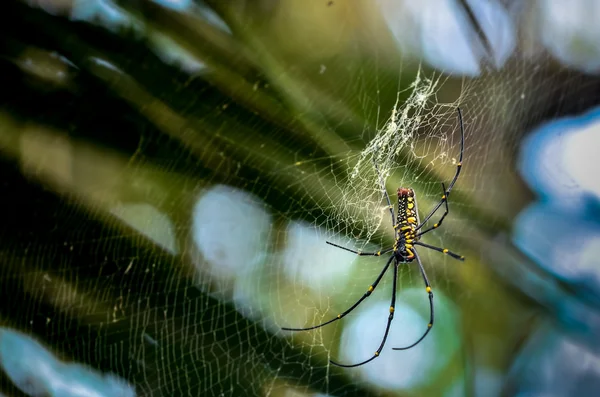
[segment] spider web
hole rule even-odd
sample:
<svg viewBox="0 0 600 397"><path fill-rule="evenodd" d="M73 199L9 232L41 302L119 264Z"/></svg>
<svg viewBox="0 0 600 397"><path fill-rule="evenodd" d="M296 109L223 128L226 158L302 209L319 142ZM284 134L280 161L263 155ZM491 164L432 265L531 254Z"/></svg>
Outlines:
<svg viewBox="0 0 600 397"><path fill-rule="evenodd" d="M376 121L385 112L390 116L373 131L365 130L360 138L360 150L345 152L332 158L332 172L324 174L323 179L334 179L334 184L329 183L325 197L316 204L325 215L303 224L280 229L277 236L290 246L281 260L283 269L277 274L277 302L294 302L286 305L268 306L267 313L280 312L284 320L276 319L274 326L309 327L329 320L355 303L380 272L384 262L370 257L359 258L323 243L329 241L352 249L375 252L392 246L394 235L388 207L381 188L380 177L389 193L396 213L395 190L401 186L415 188L419 200L422 218L438 202L443 191L441 184L445 175L447 184L454 174L460 151L460 139L457 107L469 89L463 85L456 100L445 103L438 102L438 94L449 78L435 73L426 74L418 65L409 84L397 90L391 108L382 109L377 104ZM315 330L294 334L293 338L308 349L309 354L348 363L360 362L373 354L383 333L392 284L390 270L375 295L344 320L349 326L338 324ZM396 339L403 345L409 345L417 339L427 323L428 309L426 295L421 292L423 281L418 273L400 269L399 292L397 307L404 314L397 314L392 327L413 327L410 332ZM434 266L426 264L429 277L442 292L452 284L445 267L455 265L444 258L421 252L424 262L434 261ZM373 376L380 388L398 388L397 384L384 380L394 378L406 384L414 383L406 378L393 375L389 361L360 372L365 380L378 371L383 376ZM441 331L456 332L457 319L450 316L438 315L438 326ZM367 349L362 348L362 358L348 358L343 352L361 340L369 340ZM452 229L442 229L429 243L443 247L443 238L453 234ZM435 300L447 309L454 305L441 293ZM456 353L456 340L445 338L451 355ZM413 353L406 358L418 368L420 360ZM337 348L330 341L341 331L341 339ZM391 347L389 343L384 352L389 356ZM409 368L406 377L416 376ZM257 293L259 284L250 290ZM343 166L333 168L337 161ZM364 335L359 329L369 329ZM391 334L403 334L392 329ZM443 210L433 219L438 219Z"/></svg>
<svg viewBox="0 0 600 397"><path fill-rule="evenodd" d="M5 206L6 222L3 233L0 289L3 301L24 303L2 307L0 339L14 336L15 358L31 351L66 384L79 380L83 386L103 390L100 384L117 376L140 396L217 395L375 395L413 391L434 396L441 390L463 390L465 340L492 335L503 339L512 329L509 299L481 265L481 244L499 231L508 231L510 220L529 197L511 170L521 130L574 108L551 108L548 98L593 92L594 85L574 72L532 72L531 63L519 57L503 71L476 80L458 79L385 55L355 53L349 45L330 59L303 47L324 37L285 37L286 45L307 57L300 60L276 46L283 36L263 32L250 21L229 16L232 27L226 34L218 33L214 20L181 14L144 2L144 11L122 2L122 12L144 27L143 32L92 27L29 10L7 16L21 21L22 31L4 24L13 52L5 55L6 84L0 115ZM328 359L349 363L368 358L376 349L385 327L392 287L390 270L373 296L343 320L311 332L283 333L281 327L308 327L330 319L353 304L380 273L384 258L361 258L327 245L326 240L354 249L375 250L392 245L393 231L373 160L377 163L393 204L397 187L412 187L418 196L421 218L435 205L454 174L461 146L456 106L462 107L465 126L464 168L451 196L450 212L443 227L423 239L429 244L450 248L468 257L464 264L425 249L419 251L436 296L436 326L424 344L403 353L390 350L416 340L428 322L428 302L418 268L402 268L391 337L378 360L353 371L329 366ZM15 383L50 393L48 384L30 382L37 369L12 363L10 374L0 351L3 366L2 391L17 395ZM477 352L495 366L507 356ZM497 321L481 321L490 310L495 310ZM279 23L298 14L288 10ZM324 26L346 29L325 19ZM27 81L12 89L9 81Z"/></svg>
<svg viewBox="0 0 600 397"><path fill-rule="evenodd" d="M342 197L339 203L335 203L334 207L340 210L338 215L349 229L360 229L358 236L369 242L380 228L383 219L389 216L386 204L382 201L383 195L380 182L386 183L391 175L395 176L392 181L404 181L399 186L408 186L429 171L425 168L417 166L428 160L430 168L438 164L446 164L448 159L448 151L451 143L445 123L449 115L449 111L456 112L456 104L438 104L436 94L444 78L439 76L423 77L419 68L413 82L405 89L408 93L408 98L400 105L399 100L402 91L398 91L396 101L391 109L389 118L357 156L356 163L350 171L346 186L342 188ZM425 131L425 137L419 137L419 131ZM456 158L452 158L452 163L456 164ZM377 164L379 174L373 164ZM397 161L404 157L405 161Z"/></svg>

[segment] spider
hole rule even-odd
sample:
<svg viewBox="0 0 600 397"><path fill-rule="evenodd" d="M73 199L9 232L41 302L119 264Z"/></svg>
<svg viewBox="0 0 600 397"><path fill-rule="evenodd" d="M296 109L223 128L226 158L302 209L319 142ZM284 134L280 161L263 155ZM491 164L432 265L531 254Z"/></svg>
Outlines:
<svg viewBox="0 0 600 397"><path fill-rule="evenodd" d="M359 363L347 365L338 363L330 360L331 364L341 367L357 367L368 363L379 356L385 345L394 315L397 285L398 268L400 264L407 264L416 261L425 285L425 290L429 296L430 317L427 328L420 338L407 347L393 348L393 350L407 350L419 344L430 332L434 323L434 313L433 294L431 286L417 251L416 246L427 248L448 255L457 260L464 261L464 257L446 249L426 244L420 241L421 237L425 234L440 227L449 212L448 198L454 185L458 178L461 171L464 148L464 130L461 109L457 108L461 136L459 161L456 165L456 172L448 188L442 182L443 194L439 202L427 216L420 223L416 197L414 190L410 188L398 188L397 192L398 204L396 217L382 177L376 162L373 160L382 191L386 199L391 216L395 239L394 245L390 248L374 252L365 252L353 250L327 241L326 243L333 246L356 254L360 256L380 256L387 253L391 254L380 274L358 301L345 311L334 318L321 324L305 328L281 328L290 331L305 331L319 328L341 319L350 313L372 294L393 262L393 288L388 320L383 338L378 348L372 357ZM422 231L424 226L442 205L445 205L445 211L437 223Z"/></svg>

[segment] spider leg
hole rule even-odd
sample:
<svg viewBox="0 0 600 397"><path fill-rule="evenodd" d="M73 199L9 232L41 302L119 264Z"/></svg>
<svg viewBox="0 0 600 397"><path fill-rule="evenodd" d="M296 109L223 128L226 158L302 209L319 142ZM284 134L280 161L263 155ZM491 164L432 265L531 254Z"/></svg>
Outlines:
<svg viewBox="0 0 600 397"><path fill-rule="evenodd" d="M350 249L330 242L326 240L326 243L333 246L356 254L360 256L380 256L393 250L393 248L387 249L383 251L373 252L367 253Z"/></svg>
<svg viewBox="0 0 600 397"><path fill-rule="evenodd" d="M448 250L448 249L436 247L428 244L423 243L419 241L416 241L412 244L422 246L426 248L446 254L458 260L464 261L464 256L455 253Z"/></svg>
<svg viewBox="0 0 600 397"><path fill-rule="evenodd" d="M368 289L366 293L354 304L348 309L334 318L324 323L315 326L304 328L293 328L283 327L282 330L293 331L303 331L310 330L322 327L338 320L344 317L352 311L364 300L371 295L371 294L375 289L388 269L390 264L394 258L392 254L381 272L375 281Z"/></svg>
<svg viewBox="0 0 600 397"><path fill-rule="evenodd" d="M445 203L445 211L440 220L431 227L417 234L415 237L419 237L425 234L430 231L435 229L441 226L443 221L448 214L449 212L449 206L448 199L446 198L444 199L443 199ZM443 182L442 185L444 193L447 191ZM417 229L422 226L420 224L417 228Z"/></svg>
<svg viewBox="0 0 600 397"><path fill-rule="evenodd" d="M393 207L383 179L380 172L377 164L373 156L373 163L375 167L378 176L382 191L384 193L388 206L391 215L392 223L393 228L394 226L395 233L396 235L396 232L395 227L396 229L395 217Z"/></svg>
<svg viewBox="0 0 600 397"><path fill-rule="evenodd" d="M330 363L337 366L347 368L360 366L369 362L373 360L379 356L386 342L389 332L392 321L394 317L395 305L396 297L397 281L398 267L396 262L394 265L394 272L393 289L391 302L389 310L389 314L387 324L383 338L379 347L372 357L366 360L356 364L347 365L334 362L335 361L330 360Z"/></svg>
<svg viewBox="0 0 600 397"><path fill-rule="evenodd" d="M406 350L411 348L415 346L421 342L428 334L432 328L434 323L434 312L433 293L431 289L430 284L417 251L415 248L413 251L426 287L426 291L429 297L430 315L429 323L425 332L417 341L410 345L405 347L399 348L393 348L393 350Z"/></svg>
<svg viewBox="0 0 600 397"><path fill-rule="evenodd" d="M461 110L457 106L461 136L461 146L459 160L456 165L457 167L455 175L448 187L445 191L441 199L431 212L427 215L419 226L414 230L417 231L428 221L447 199L451 191L459 176L461 171L463 158L464 148L464 130Z"/></svg>

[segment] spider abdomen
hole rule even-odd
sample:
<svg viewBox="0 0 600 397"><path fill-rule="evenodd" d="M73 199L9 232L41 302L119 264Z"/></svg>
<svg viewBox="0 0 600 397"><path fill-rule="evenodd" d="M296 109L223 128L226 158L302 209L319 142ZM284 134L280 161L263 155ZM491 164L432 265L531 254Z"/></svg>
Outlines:
<svg viewBox="0 0 600 397"><path fill-rule="evenodd" d="M413 189L409 188L398 188L397 193L398 202L396 226L398 233L394 251L400 261L405 262L411 262L415 257L412 243L418 240L416 233L416 229L420 222L417 207L416 197Z"/></svg>

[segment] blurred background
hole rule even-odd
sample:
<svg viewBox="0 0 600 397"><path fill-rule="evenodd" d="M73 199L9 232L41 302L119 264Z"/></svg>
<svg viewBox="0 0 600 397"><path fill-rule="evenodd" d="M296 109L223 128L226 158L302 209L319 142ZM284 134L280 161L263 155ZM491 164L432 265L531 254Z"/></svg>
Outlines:
<svg viewBox="0 0 600 397"><path fill-rule="evenodd" d="M600 184L598 158L600 151L600 4L592 0L551 1L473 0L310 0L203 1L199 0L22 0L4 4L0 13L0 142L2 217L0 236L0 396L588 396L600 390ZM372 296L342 320L312 331L282 331L282 327L309 327L334 318L359 299L381 271L386 258L360 257L326 244L325 240L369 252L392 246L394 235L372 160L378 163L393 204L397 187L414 188L422 218L431 211L454 174L461 149L457 105L462 109L465 135L463 169L449 199L450 212L442 227L422 238L424 242L465 255L465 263L426 249L418 250L435 294L436 325L422 343L407 351L391 350L413 343L425 330L430 316L427 295L416 263L400 266L395 315L387 343L377 360L350 370L330 365L329 360L351 365L371 357L384 334L393 282L390 270Z"/></svg>

